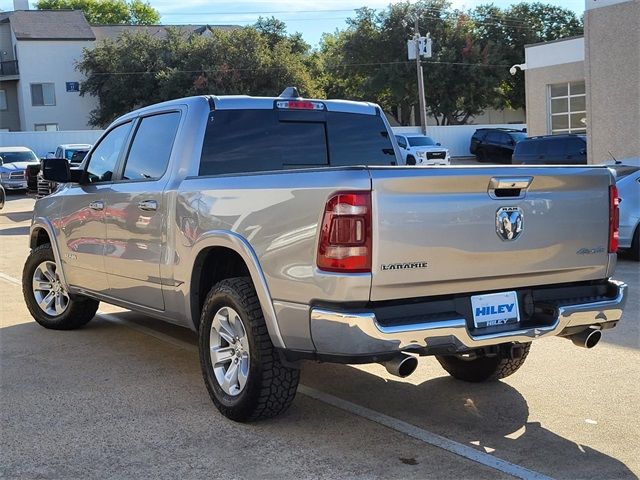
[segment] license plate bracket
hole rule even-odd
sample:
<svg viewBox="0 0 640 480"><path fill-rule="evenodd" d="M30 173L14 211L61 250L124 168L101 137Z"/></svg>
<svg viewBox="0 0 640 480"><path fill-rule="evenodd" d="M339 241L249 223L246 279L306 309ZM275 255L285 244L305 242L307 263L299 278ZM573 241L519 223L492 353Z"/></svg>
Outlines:
<svg viewBox="0 0 640 480"><path fill-rule="evenodd" d="M518 324L520 321L520 316L517 293L513 291L502 292L471 296L471 303L474 326L476 328L483 328L498 327L511 324Z"/></svg>

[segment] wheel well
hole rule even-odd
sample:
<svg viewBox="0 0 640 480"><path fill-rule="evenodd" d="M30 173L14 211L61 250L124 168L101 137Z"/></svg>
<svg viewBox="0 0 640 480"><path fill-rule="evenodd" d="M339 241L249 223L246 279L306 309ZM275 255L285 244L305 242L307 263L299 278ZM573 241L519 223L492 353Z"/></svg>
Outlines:
<svg viewBox="0 0 640 480"><path fill-rule="evenodd" d="M222 280L229 278L250 276L248 268L243 258L235 251L225 247L211 247L205 249L199 253L196 259L192 273L190 294L191 296L191 310L193 323L196 329L199 327L200 316L204 302L208 293L215 284Z"/></svg>
<svg viewBox="0 0 640 480"><path fill-rule="evenodd" d="M32 232L30 242L30 248L35 248L39 246L47 243L51 243L49 236L47 232L44 228L37 228Z"/></svg>

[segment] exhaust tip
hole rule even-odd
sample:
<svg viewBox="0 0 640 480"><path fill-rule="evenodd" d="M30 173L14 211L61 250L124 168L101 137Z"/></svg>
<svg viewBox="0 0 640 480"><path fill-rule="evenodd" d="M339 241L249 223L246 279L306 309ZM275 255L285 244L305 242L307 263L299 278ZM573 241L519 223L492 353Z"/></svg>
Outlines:
<svg viewBox="0 0 640 480"><path fill-rule="evenodd" d="M601 330L592 328L590 328L572 336L571 337L572 342L577 346L585 348L590 349L596 346L599 342L602 336Z"/></svg>
<svg viewBox="0 0 640 480"><path fill-rule="evenodd" d="M416 357L404 354L401 355L393 359L383 363L388 372L392 374L401 378L404 378L410 375L417 369L418 361Z"/></svg>

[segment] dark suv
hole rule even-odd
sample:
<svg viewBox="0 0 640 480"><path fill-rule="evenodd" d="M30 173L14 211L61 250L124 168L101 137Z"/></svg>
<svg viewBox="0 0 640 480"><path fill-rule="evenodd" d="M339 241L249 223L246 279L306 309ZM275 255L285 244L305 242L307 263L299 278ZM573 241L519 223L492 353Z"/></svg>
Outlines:
<svg viewBox="0 0 640 480"><path fill-rule="evenodd" d="M521 130L506 128L482 128L476 130L471 139L470 148L470 153L476 156L478 162L491 162L510 163L516 144L527 137L526 132Z"/></svg>
<svg viewBox="0 0 640 480"><path fill-rule="evenodd" d="M517 164L587 164L587 148L585 135L572 134L564 134L560 135L551 135L534 137L528 138L518 143L515 149L512 163Z"/></svg>

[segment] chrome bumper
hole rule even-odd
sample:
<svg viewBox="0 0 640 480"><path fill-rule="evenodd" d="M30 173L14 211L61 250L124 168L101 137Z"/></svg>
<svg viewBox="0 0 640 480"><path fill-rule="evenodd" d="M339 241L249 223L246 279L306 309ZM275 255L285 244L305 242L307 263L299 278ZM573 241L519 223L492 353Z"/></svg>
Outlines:
<svg viewBox="0 0 640 480"><path fill-rule="evenodd" d="M600 326L620 320L627 295L627 285L617 281L611 281L618 291L615 297L605 301L561 306L557 308L557 317L552 325L535 328L528 328L478 336L470 335L465 318L457 318L425 323L391 326L383 326L378 323L374 312L362 313L353 313L333 311L317 308L311 309L311 335L318 353L341 355L375 355L415 348L446 348L451 351L461 351L511 342L528 342L540 338L559 335L567 328L578 327Z"/></svg>

